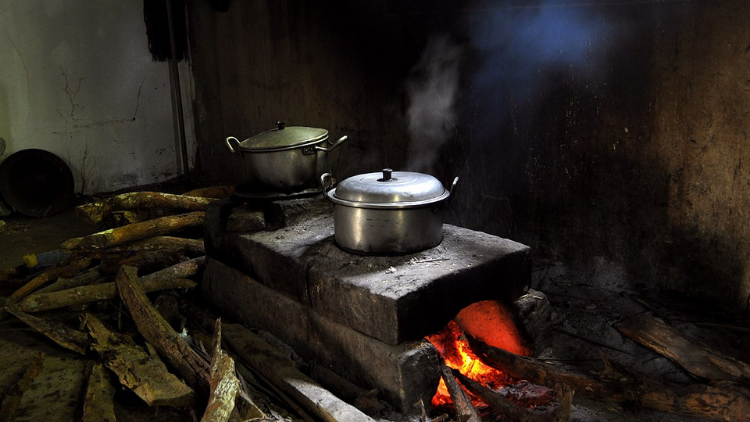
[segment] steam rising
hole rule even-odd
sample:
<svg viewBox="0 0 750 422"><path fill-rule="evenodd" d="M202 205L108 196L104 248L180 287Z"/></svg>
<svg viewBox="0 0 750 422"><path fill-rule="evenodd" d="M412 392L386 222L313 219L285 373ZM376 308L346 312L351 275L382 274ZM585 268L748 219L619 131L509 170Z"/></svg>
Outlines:
<svg viewBox="0 0 750 422"><path fill-rule="evenodd" d="M452 135L451 131L457 126L460 71L468 73L462 78L470 84L472 92L471 105L461 104L464 118L468 107L474 108L474 124L482 128L480 138L497 139L499 126L509 119L508 97L513 96L530 99L537 98L549 80L544 75L560 72L588 72L588 77L579 78L595 82L595 73L603 68L600 55L604 50L600 44L611 43L615 26L594 7L566 6L548 1L533 7L521 8L500 8L463 15L468 19L460 23L467 29L471 51L478 65L470 69L462 69L462 61L469 49L458 45L445 35L432 37L406 83L409 102L406 117L411 138L408 151L408 167L417 171L429 171L436 160L439 149ZM583 89L596 90L595 85Z"/></svg>
<svg viewBox="0 0 750 422"><path fill-rule="evenodd" d="M410 77L406 84L406 89L409 100L406 116L408 128L411 138L408 150L408 169L415 171L430 171L439 151L439 147L449 139L456 122L455 105L458 95L461 59L463 54L463 48L451 41L448 36L442 35L430 39L420 59L413 69Z"/></svg>

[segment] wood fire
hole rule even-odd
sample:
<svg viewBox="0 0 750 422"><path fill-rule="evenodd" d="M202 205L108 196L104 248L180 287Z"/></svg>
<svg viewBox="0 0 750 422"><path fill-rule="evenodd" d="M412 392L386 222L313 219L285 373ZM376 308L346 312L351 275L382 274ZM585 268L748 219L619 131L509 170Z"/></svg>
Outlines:
<svg viewBox="0 0 750 422"><path fill-rule="evenodd" d="M478 339L491 346L509 351L518 355L528 356L530 352L525 340L515 324L511 313L506 305L498 301L482 301L465 308L438 333L426 338L435 346L445 362L446 366L459 371L463 375L492 389L497 389L508 383L509 377L500 370L487 365L481 361L471 349L462 333L466 332ZM441 378L437 391L432 401L433 406L439 407L453 403L443 378ZM470 394L473 402L477 405L481 400Z"/></svg>

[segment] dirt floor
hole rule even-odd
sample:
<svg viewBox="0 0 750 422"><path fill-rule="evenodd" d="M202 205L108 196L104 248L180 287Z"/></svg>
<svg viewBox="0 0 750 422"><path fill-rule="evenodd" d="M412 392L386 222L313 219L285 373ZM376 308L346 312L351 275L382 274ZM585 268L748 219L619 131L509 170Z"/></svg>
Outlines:
<svg viewBox="0 0 750 422"><path fill-rule="evenodd" d="M736 326L750 327L748 322L700 301L690 300L664 292L643 290L646 284L629 278L616 266L601 260L579 267L537 259L533 273L533 288L546 294L553 308L553 346L541 355L551 364L572 366L584 370L602 371L601 352L613 362L638 373L647 374L678 383L698 383L670 360L624 337L615 327L617 323L631 316L655 310L682 333L727 355L742 360L750 356L750 333L737 330ZM0 317L0 398L40 351L47 354L43 367L32 386L22 397L15 420L52 422L77 420L80 416L81 395L83 390L83 375L88 359L62 349L13 317L6 314ZM62 241L94 232L97 228L81 223L71 209L61 214L44 219L6 218L0 230L0 269L20 265L23 255L56 249ZM577 422L619 422L634 421L657 422L700 421L686 417L588 400L576 396L571 420ZM125 389L116 392L119 420L176 421L191 418L188 413L168 408L150 408ZM12 290L0 286L0 304ZM705 323L714 323L725 328L706 328ZM107 313L117 309L96 309ZM65 318L66 313L59 313L57 318ZM415 421L419 418L400 418Z"/></svg>

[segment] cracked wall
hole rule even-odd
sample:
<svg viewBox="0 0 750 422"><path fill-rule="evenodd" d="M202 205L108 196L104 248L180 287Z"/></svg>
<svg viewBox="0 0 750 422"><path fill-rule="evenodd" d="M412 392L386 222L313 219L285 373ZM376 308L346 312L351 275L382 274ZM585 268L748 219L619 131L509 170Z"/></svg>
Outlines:
<svg viewBox="0 0 750 422"><path fill-rule="evenodd" d="M173 132L168 64L151 61L143 18L143 3L137 0L94 2L79 0L36 0L26 1L0 0L0 57L4 58L0 71L0 137L6 141L5 157L19 150L34 148L48 150L64 160L75 174L76 192L93 193L158 182L174 177L180 172L180 159ZM193 157L195 146L189 100L184 100L189 157ZM184 97L190 97L192 90L188 66L180 64Z"/></svg>

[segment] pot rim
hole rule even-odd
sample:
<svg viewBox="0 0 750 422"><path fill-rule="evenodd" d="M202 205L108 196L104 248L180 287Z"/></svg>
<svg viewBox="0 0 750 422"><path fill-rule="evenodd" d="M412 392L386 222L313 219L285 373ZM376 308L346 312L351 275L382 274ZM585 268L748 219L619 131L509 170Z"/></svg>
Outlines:
<svg viewBox="0 0 750 422"><path fill-rule="evenodd" d="M423 208L432 207L446 201L450 196L450 191L446 190L440 195L432 198L416 201L388 202L361 202L345 200L335 197L336 188L334 188L325 193L329 200L335 204L356 208L392 210Z"/></svg>

